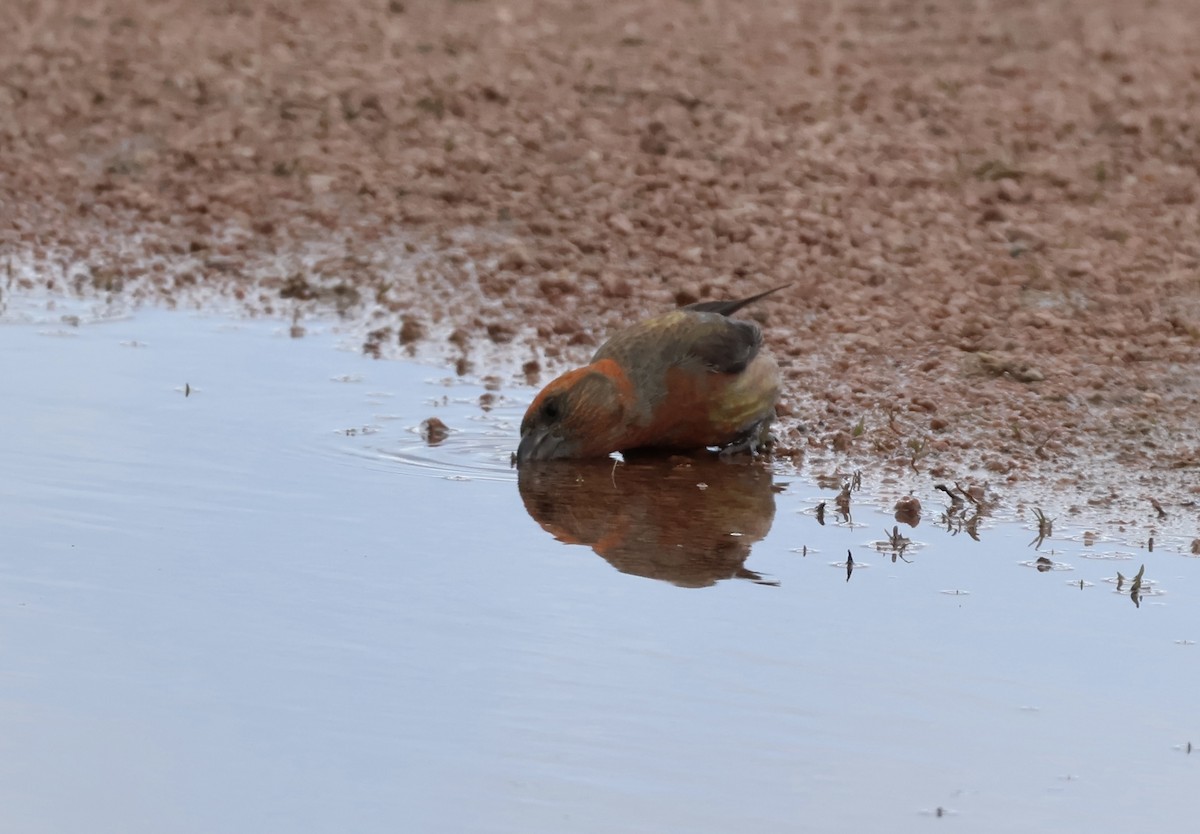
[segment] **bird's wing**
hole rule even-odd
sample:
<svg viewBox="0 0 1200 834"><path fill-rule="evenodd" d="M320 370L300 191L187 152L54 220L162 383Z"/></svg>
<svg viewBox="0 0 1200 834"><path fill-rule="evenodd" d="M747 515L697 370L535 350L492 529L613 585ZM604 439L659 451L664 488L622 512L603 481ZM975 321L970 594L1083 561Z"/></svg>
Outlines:
<svg viewBox="0 0 1200 834"><path fill-rule="evenodd" d="M683 341L687 346L686 354L678 364L687 364L693 361L701 362L707 370L714 373L735 374L742 372L758 353L762 342L761 330L754 322L726 318L718 314L703 313L698 317L703 319L694 330L693 338Z"/></svg>
<svg viewBox="0 0 1200 834"><path fill-rule="evenodd" d="M671 367L689 367L716 373L734 374L742 372L758 353L762 340L760 328L751 321L732 319L718 312L681 308L646 321L615 335L599 348L591 359L593 363L612 358L622 367L634 371L650 371L655 378Z"/></svg>

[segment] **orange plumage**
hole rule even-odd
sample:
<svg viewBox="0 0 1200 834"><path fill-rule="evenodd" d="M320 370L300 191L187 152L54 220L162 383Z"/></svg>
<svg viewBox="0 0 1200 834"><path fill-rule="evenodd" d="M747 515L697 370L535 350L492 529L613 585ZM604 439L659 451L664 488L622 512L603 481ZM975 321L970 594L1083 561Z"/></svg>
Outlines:
<svg viewBox="0 0 1200 834"><path fill-rule="evenodd" d="M548 384L531 403L522 421L517 463L551 459L603 457L613 452L647 448L689 450L705 447L756 448L773 418L780 388L780 375L774 360L761 349L762 334L755 322L730 318L735 311L783 287L740 300L695 303L644 321L616 333L598 349L587 366L567 372Z"/></svg>

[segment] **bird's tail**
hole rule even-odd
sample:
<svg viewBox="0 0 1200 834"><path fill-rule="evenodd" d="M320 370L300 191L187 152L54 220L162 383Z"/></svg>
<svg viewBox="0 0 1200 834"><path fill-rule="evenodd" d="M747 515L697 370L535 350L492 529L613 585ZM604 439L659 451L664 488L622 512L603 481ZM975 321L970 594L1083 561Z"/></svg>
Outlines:
<svg viewBox="0 0 1200 834"><path fill-rule="evenodd" d="M778 291L793 285L788 283L746 298L730 300L701 301L684 306L683 309L701 312L711 312L727 316L732 314L744 307Z"/></svg>

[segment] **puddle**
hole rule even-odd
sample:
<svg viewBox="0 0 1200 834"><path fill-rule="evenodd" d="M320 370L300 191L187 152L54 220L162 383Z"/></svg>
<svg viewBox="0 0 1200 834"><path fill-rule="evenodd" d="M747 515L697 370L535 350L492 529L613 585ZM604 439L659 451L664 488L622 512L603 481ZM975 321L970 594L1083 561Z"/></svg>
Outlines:
<svg viewBox="0 0 1200 834"><path fill-rule="evenodd" d="M1028 524L974 519L930 497L918 527L898 526L889 505L853 492L850 518L837 514L837 486L746 461L613 461L513 471L508 463L528 389L477 385L438 368L372 360L337 347L338 333L311 323L300 340L285 325L146 311L97 319L23 318L1 325L0 502L0 805L11 830L522 832L924 831L945 815L974 831L1187 829L1196 774L1200 560L1188 555L1189 538L1162 538L1151 551L1060 522L1035 550ZM440 445L427 445L419 426L435 416L451 429ZM1144 564L1137 608L1128 588Z"/></svg>

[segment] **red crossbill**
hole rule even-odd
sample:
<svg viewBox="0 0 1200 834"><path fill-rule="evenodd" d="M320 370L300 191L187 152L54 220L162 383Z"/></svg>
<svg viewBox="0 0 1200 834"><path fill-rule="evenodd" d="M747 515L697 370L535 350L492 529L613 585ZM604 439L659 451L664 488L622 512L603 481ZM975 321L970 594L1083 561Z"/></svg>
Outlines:
<svg viewBox="0 0 1200 834"><path fill-rule="evenodd" d="M587 366L567 372L548 384L531 403L522 421L517 463L549 459L603 457L613 452L647 448L689 450L713 446L756 449L773 418L780 388L780 375L775 361L760 349L763 335L754 322L729 318L735 311L784 287L778 287L745 299L698 302L643 321L613 335L598 349Z"/></svg>

